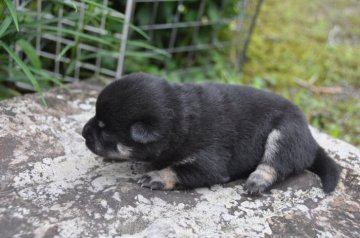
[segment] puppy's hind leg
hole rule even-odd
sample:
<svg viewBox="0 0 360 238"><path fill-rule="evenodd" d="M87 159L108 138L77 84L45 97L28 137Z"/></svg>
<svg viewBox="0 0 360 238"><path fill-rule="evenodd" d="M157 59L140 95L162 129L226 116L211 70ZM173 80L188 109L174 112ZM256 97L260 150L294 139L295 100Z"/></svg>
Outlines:
<svg viewBox="0 0 360 238"><path fill-rule="evenodd" d="M266 143L263 157L261 161L257 167L254 172L252 172L246 182L245 187L249 194L260 194L266 190L277 181L279 175L276 169L275 162L276 164L276 156L278 156L281 150L280 145L281 138L282 136L280 130L274 129L268 136Z"/></svg>
<svg viewBox="0 0 360 238"><path fill-rule="evenodd" d="M254 195L260 194L266 190L273 184L274 184L277 179L277 173L275 169L270 165L269 165L262 163L260 164L259 164L254 172L252 172L246 182L245 187L249 194Z"/></svg>

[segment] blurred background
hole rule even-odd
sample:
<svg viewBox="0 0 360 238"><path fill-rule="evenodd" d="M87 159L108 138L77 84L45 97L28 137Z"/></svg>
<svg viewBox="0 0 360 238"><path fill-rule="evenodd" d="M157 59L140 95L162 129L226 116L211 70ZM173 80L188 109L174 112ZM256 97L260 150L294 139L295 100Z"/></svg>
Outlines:
<svg viewBox="0 0 360 238"><path fill-rule="evenodd" d="M93 78L100 81L117 78L126 73L141 71L163 76L172 81L181 82L215 82L247 85L275 92L289 99L302 108L311 124L334 137L345 140L360 147L360 0L325 0L321 1L299 0L280 1L272 0L130 0L126 1L104 0L65 0L61 1L27 0L3 0L0 5L0 100L36 91L41 97L43 91L55 86L66 87L66 83Z"/></svg>

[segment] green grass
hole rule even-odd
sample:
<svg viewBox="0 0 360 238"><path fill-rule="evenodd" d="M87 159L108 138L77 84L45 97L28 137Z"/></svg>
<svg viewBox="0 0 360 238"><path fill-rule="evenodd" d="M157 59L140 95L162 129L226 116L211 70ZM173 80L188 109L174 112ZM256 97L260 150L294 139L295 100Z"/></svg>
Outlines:
<svg viewBox="0 0 360 238"><path fill-rule="evenodd" d="M318 1L306 0L302 1L294 0L285 1L265 0L252 39L248 53L248 62L244 68L242 82L270 89L290 99L303 109L312 125L321 129L333 136L343 139L355 145L360 146L360 15L360 0L330 0ZM343 92L332 94L317 93L307 88L302 87L296 83L299 79L304 82L312 81L314 88L325 87L341 87Z"/></svg>

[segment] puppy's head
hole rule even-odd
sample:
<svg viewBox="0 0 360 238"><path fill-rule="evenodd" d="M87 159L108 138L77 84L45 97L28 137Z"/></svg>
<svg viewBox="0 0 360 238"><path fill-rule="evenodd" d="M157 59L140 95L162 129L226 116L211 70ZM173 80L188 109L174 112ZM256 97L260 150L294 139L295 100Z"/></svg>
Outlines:
<svg viewBox="0 0 360 238"><path fill-rule="evenodd" d="M159 155L164 146L164 142L169 133L173 113L169 105L169 101L167 95L169 91L169 85L165 80L141 73L137 73L128 75L122 79L113 82L104 88L98 97L96 104L96 115L88 121L84 127L82 134L86 141L86 146L94 153L103 157L114 159L125 159L148 160Z"/></svg>

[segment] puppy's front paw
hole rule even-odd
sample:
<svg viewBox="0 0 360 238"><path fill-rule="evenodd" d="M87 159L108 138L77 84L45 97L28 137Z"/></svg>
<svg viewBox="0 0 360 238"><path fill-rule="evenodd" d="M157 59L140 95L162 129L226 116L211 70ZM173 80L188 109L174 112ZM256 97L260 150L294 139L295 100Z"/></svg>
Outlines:
<svg viewBox="0 0 360 238"><path fill-rule="evenodd" d="M175 173L169 168L165 168L165 169L157 171L153 171L149 172L141 177L138 182L142 187L146 187L151 189L152 190L170 190L174 188L177 181L177 179Z"/></svg>
<svg viewBox="0 0 360 238"><path fill-rule="evenodd" d="M165 186L164 183L159 176L147 174L146 174L142 176L138 182L139 183L141 184L141 187L146 187L151 189L152 190L162 190L164 187Z"/></svg>

